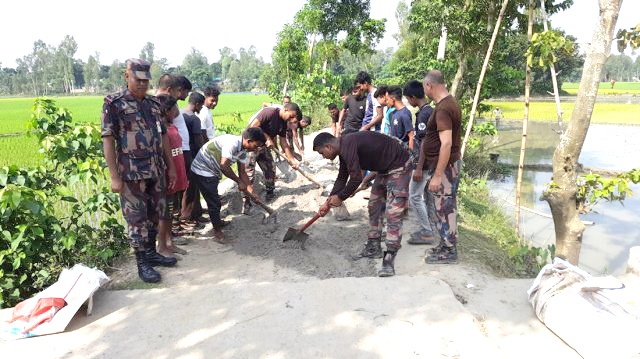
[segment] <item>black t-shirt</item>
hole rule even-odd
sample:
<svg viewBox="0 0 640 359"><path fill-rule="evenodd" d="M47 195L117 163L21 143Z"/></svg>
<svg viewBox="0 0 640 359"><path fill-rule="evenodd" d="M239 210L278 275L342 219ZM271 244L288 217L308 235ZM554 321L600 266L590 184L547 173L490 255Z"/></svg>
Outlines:
<svg viewBox="0 0 640 359"><path fill-rule="evenodd" d="M364 117L365 111L366 101L366 97L357 98L350 94L345 101L343 109L347 110L346 117L344 124L344 130L356 131L360 129L362 125L362 121Z"/></svg>
<svg viewBox="0 0 640 359"><path fill-rule="evenodd" d="M427 123L433 111L433 109L429 104L425 104L420 108L416 114L415 126L414 147L414 151L418 156L421 143L427 132Z"/></svg>
<svg viewBox="0 0 640 359"><path fill-rule="evenodd" d="M199 118L194 114L192 115L187 113L183 113L183 117L187 128L189 133L189 143L191 152L196 153L200 148L196 148L196 144L195 140L196 136L200 136L202 132L201 127L201 122Z"/></svg>
<svg viewBox="0 0 640 359"><path fill-rule="evenodd" d="M271 137L275 141L276 136L286 137L287 123L281 119L279 113L280 109L276 107L268 107L263 109L256 115L256 119L258 119L261 123L259 127L263 130L263 132Z"/></svg>
<svg viewBox="0 0 640 359"><path fill-rule="evenodd" d="M410 111L405 107L403 108L392 112L390 116L390 126L389 133L390 135L399 139L405 143L409 143L409 132L414 131L413 126L411 118L412 116Z"/></svg>
<svg viewBox="0 0 640 359"><path fill-rule="evenodd" d="M409 158L409 152L395 138L373 131L360 131L355 133L351 133L340 137L340 151L339 153L340 165L338 176L334 184L331 195L337 194L343 200L351 196L362 182L362 170L374 171L383 174L403 166Z"/></svg>

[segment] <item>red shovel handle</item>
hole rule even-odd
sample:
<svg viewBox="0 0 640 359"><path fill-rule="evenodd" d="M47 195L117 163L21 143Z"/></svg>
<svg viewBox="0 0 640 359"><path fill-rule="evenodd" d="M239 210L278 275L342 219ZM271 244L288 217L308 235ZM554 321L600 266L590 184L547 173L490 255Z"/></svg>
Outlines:
<svg viewBox="0 0 640 359"><path fill-rule="evenodd" d="M320 213L316 213L313 218L306 223L306 224L298 231L303 232L309 227L318 219L320 218Z"/></svg>

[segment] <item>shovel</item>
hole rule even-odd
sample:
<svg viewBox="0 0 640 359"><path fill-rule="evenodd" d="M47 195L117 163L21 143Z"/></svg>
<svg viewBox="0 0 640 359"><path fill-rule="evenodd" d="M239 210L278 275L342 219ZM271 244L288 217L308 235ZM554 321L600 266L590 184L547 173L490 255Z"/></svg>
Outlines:
<svg viewBox="0 0 640 359"><path fill-rule="evenodd" d="M255 203L265 210L267 213L262 220L262 223L265 224L272 220L274 224L277 224L277 212L273 209L262 202L255 194L244 191L245 194Z"/></svg>
<svg viewBox="0 0 640 359"><path fill-rule="evenodd" d="M320 219L320 213L316 213L312 219L307 222L304 226L299 229L289 227L284 237L283 242L286 242L291 240L295 240L301 242L301 248L304 249L305 242L309 236L308 234L304 232L307 228L311 226L319 217Z"/></svg>
<svg viewBox="0 0 640 359"><path fill-rule="evenodd" d="M295 167L296 170L303 176L320 188L324 187L322 184L306 173L301 169L299 167ZM287 161L291 167L294 167L287 157L282 154L279 150L274 147L275 148L272 148L277 155L287 160Z"/></svg>

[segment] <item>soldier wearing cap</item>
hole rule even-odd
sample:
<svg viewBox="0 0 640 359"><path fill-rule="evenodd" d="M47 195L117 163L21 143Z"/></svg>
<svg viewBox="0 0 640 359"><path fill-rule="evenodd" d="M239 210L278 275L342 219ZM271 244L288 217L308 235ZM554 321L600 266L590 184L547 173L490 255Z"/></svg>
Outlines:
<svg viewBox="0 0 640 359"><path fill-rule="evenodd" d="M160 282L161 276L152 266L174 266L177 259L165 257L157 253L155 247L159 217L166 205L165 196L166 187L165 172L168 166L169 176L169 188L173 187L176 177L175 169L172 161L165 127L161 118L159 104L155 98L147 95L150 77L150 62L139 59L128 59L124 79L128 86L124 91L105 97L101 119L103 144L105 157L111 176L111 187L113 192L119 193L123 215L128 225L128 233L131 245L134 249L140 278L146 282Z"/></svg>

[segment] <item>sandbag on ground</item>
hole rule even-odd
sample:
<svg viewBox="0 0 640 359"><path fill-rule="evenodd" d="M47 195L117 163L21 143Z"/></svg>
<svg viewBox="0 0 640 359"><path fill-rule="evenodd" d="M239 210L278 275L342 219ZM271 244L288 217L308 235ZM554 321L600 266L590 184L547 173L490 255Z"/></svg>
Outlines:
<svg viewBox="0 0 640 359"><path fill-rule="evenodd" d="M595 277L564 260L555 257L552 264L546 265L540 272L528 292L529 301L533 307L538 318L551 330L581 355L585 358L640 358L640 297L629 290L615 277Z"/></svg>

